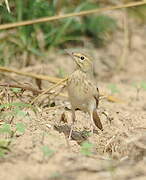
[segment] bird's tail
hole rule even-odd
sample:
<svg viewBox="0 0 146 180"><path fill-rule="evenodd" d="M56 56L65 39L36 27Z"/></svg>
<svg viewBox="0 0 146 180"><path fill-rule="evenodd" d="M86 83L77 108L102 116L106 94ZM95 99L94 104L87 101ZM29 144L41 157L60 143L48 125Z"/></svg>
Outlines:
<svg viewBox="0 0 146 180"><path fill-rule="evenodd" d="M103 127L97 112L95 109L93 112L93 120L96 126L101 130L103 130Z"/></svg>

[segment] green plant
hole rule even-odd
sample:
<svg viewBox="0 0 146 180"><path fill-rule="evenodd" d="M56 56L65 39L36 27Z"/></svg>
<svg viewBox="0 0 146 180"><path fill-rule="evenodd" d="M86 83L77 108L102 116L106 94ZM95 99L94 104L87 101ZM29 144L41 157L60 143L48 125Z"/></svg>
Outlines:
<svg viewBox="0 0 146 180"><path fill-rule="evenodd" d="M143 23L145 23L146 21L146 5L141 5L143 6L136 7L128 8L128 12L131 17L133 17Z"/></svg>
<svg viewBox="0 0 146 180"><path fill-rule="evenodd" d="M73 42L78 43L82 41L82 36L88 36L93 39L94 43L100 45L105 39L106 34L111 32L111 31L115 30L116 24L115 20L107 16L103 15L98 16L94 15L93 16L74 18L69 18L49 23L32 25L20 27L11 33L11 31L0 31L4 35L0 37L0 64L5 65L9 64L13 59L21 59L21 64L25 65L29 65L29 64L35 55L35 58L39 55L39 59L45 59L46 54L46 50L50 49L50 48L59 46L63 47L67 44ZM22 1L18 0L13 0L8 2L11 10L11 13L8 12L5 6L0 6L0 14L1 12L0 20L1 24L15 22L25 20L35 19L47 16L51 16L55 15L59 13L79 12L83 10L87 10L99 7L99 3L95 3L87 1L80 0L75 3L71 3L67 1L61 1L58 6L58 1L35 0L37 1L31 0Z"/></svg>
<svg viewBox="0 0 146 180"><path fill-rule="evenodd" d="M21 88L11 88L11 91L15 93L17 93L21 92Z"/></svg>
<svg viewBox="0 0 146 180"><path fill-rule="evenodd" d="M11 129L11 125L6 123L4 123L0 128L0 133L6 133L11 134L12 130Z"/></svg>
<svg viewBox="0 0 146 180"><path fill-rule="evenodd" d="M12 141L15 136L16 133L19 132L17 133L23 134L25 131L26 125L25 127L24 123L18 123L12 127L12 125L7 123L4 123L0 128L0 157L2 157L7 153L11 150L10 149L9 147Z"/></svg>
<svg viewBox="0 0 146 180"><path fill-rule="evenodd" d="M0 118L6 119L10 119L16 117L24 117L28 115L26 111L25 112L25 108L33 108L31 109L35 111L32 105L21 102L11 102L13 103L9 103L1 104L0 106L0 110L3 109L3 110L0 115Z"/></svg>
<svg viewBox="0 0 146 180"><path fill-rule="evenodd" d="M117 93L121 92L120 91L116 85L114 84L109 84L108 87L111 91L112 94Z"/></svg>
<svg viewBox="0 0 146 180"><path fill-rule="evenodd" d="M17 123L15 127L16 131L17 132L22 134L26 133L25 132L26 127L24 123L20 122L21 123Z"/></svg>
<svg viewBox="0 0 146 180"><path fill-rule="evenodd" d="M4 157L4 155L8 153L10 151L9 146L10 144L14 133L13 132L10 124L4 123L0 128L0 157Z"/></svg>
<svg viewBox="0 0 146 180"><path fill-rule="evenodd" d="M54 154L54 150L50 149L48 146L44 146L40 149L42 149L43 154L45 157L49 157L53 155Z"/></svg>
<svg viewBox="0 0 146 180"><path fill-rule="evenodd" d="M84 130L83 129L82 134L83 136L87 138L91 136L92 134L90 131Z"/></svg>
<svg viewBox="0 0 146 180"><path fill-rule="evenodd" d="M144 81L142 81L138 83L132 83L132 86L139 90L141 89L146 90L146 82Z"/></svg>
<svg viewBox="0 0 146 180"><path fill-rule="evenodd" d="M136 100L139 100L139 96L141 89L146 90L146 82L144 81L137 83L132 83L132 85L135 89L136 87Z"/></svg>
<svg viewBox="0 0 146 180"><path fill-rule="evenodd" d="M140 87L144 90L146 90L146 82L144 81L143 80L140 84Z"/></svg>
<svg viewBox="0 0 146 180"><path fill-rule="evenodd" d="M48 179L50 180L54 180L52 179L57 180L58 179L59 180L61 178L62 179L63 178L62 174L59 173L61 172L53 172L49 177Z"/></svg>
<svg viewBox="0 0 146 180"><path fill-rule="evenodd" d="M92 149L93 151L93 144L88 142L83 142L85 143L82 143L80 151L81 153L82 154L86 156L89 156L93 154Z"/></svg>
<svg viewBox="0 0 146 180"><path fill-rule="evenodd" d="M85 23L86 27L85 28L85 32L91 36L92 38L93 36L94 43L99 46L101 46L105 41L106 40L107 40L108 35L114 31L116 27L116 21L112 18L106 15L100 15L98 16L92 16L92 17L90 16L86 18L85 19Z"/></svg>
<svg viewBox="0 0 146 180"><path fill-rule="evenodd" d="M0 139L0 158L4 157L6 153L7 153L11 150L8 148L9 141L5 139Z"/></svg>

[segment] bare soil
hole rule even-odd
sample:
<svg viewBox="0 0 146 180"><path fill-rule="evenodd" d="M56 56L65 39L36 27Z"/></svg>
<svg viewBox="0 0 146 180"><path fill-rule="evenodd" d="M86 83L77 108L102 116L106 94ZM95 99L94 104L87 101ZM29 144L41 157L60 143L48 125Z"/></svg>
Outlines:
<svg viewBox="0 0 146 180"><path fill-rule="evenodd" d="M46 99L42 105L37 107L37 111L35 114L31 109L26 109L28 116L21 118L13 118L12 125L14 125L18 122L23 122L26 126L25 134L18 134L13 140L10 146L11 151L0 159L0 180L58 180L80 180L84 179L89 180L105 179L103 180L115 179L124 180L128 179L139 180L146 180L146 90L139 86L141 82L146 81L146 26L142 25L136 25L131 23L132 38L131 45L131 49L125 59L124 70L115 70L122 57L124 44L123 39L123 32L119 30L113 37L112 41L107 46L100 49L94 48L90 49L90 53L94 55L95 63L95 76L100 92L113 96L120 100L119 102L111 102L106 99L101 99L98 110L104 128L103 132L97 130L93 136L88 137L85 132L89 130L89 116L79 111L76 112L77 118L76 126L73 133L72 140L68 141L67 137L69 132L71 121L71 112L64 107L71 108L67 98L57 96L50 102L55 102L55 106L51 107L47 106L48 100ZM42 63L38 62L29 67L22 69L23 71L46 74L50 76L58 76L60 67L66 74L70 74L73 70L73 63L69 56L51 52L48 57L49 62ZM13 82L14 79L20 82L34 84L36 87L35 81L29 78L10 75L1 75L1 83L6 82ZM81 152L82 143L86 141L92 143L91 155L87 156ZM45 145L51 150L50 155L45 156L42 149ZM24 92L22 99L26 101L31 92ZM115 84L117 89L115 93L109 87L110 84ZM63 112L65 112L66 122L59 121ZM48 87L49 83L44 81L42 83L43 88ZM2 124L5 120L1 119ZM137 86L132 85L137 83ZM17 62L15 62L16 66L17 68Z"/></svg>

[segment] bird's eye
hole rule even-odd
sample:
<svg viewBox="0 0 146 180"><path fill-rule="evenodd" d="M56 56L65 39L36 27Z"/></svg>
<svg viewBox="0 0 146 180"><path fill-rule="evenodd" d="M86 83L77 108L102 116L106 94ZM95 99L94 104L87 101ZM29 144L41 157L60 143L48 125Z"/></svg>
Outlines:
<svg viewBox="0 0 146 180"><path fill-rule="evenodd" d="M84 56L81 56L80 59L83 60L84 60Z"/></svg>

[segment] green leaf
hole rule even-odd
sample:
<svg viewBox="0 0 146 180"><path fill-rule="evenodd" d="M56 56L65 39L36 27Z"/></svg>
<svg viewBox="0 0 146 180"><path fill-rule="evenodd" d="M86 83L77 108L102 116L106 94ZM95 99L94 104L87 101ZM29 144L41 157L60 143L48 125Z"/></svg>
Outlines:
<svg viewBox="0 0 146 180"><path fill-rule="evenodd" d="M81 10L89 10L97 8L99 8L99 4L90 2L86 2L84 5L83 9Z"/></svg>
<svg viewBox="0 0 146 180"><path fill-rule="evenodd" d="M34 54L38 56L44 56L44 54L42 53L37 49L33 47L29 47L28 50Z"/></svg>
<svg viewBox="0 0 146 180"><path fill-rule="evenodd" d="M13 103L8 103L0 105L0 109L4 108L13 107L13 106L16 107L22 107L20 108L27 107L32 107L32 105L20 102L11 102Z"/></svg>
<svg viewBox="0 0 146 180"><path fill-rule="evenodd" d="M9 141L8 139L0 139L0 147L8 147Z"/></svg>
<svg viewBox="0 0 146 180"><path fill-rule="evenodd" d="M68 18L67 20L63 20L64 23L62 24L64 25L59 28L58 27L58 31L56 35L54 41L53 39L52 45L56 45L59 44L60 40L60 38L61 40L64 33L65 35L66 31L71 27L69 27L71 24L73 20L73 18ZM76 14L76 12L80 12L83 8L85 6L86 2L81 3L78 7L77 5L77 7L74 11Z"/></svg>
<svg viewBox="0 0 146 180"><path fill-rule="evenodd" d="M140 83L140 87L145 90L146 90L146 81L145 83L144 81Z"/></svg>
<svg viewBox="0 0 146 180"><path fill-rule="evenodd" d="M27 112L23 111L18 107L17 107L13 110L14 112L14 114L21 117L25 117L27 114Z"/></svg>
<svg viewBox="0 0 146 180"><path fill-rule="evenodd" d="M88 142L84 142L81 147L81 151L80 149L81 154L86 155L84 156L88 156L92 155L93 144Z"/></svg>
<svg viewBox="0 0 146 180"><path fill-rule="evenodd" d="M114 84L109 84L108 87L111 91L111 93L115 94L113 93L119 93L120 92L116 85Z"/></svg>
<svg viewBox="0 0 146 180"><path fill-rule="evenodd" d="M84 19L85 23L84 21L84 26L85 32L94 38L93 41L94 39L95 44L99 44L99 41L102 45L102 41L104 41L107 34L114 31L116 28L117 27L116 22L114 19L108 16L104 15L101 15L97 16L92 16L92 17L90 16Z"/></svg>
<svg viewBox="0 0 146 180"><path fill-rule="evenodd" d="M4 123L0 128L0 133L9 133L10 134L12 132L11 127L11 125L6 123Z"/></svg>
<svg viewBox="0 0 146 180"><path fill-rule="evenodd" d="M24 134L26 127L24 123L17 123L16 126L16 131L20 133Z"/></svg>
<svg viewBox="0 0 146 180"><path fill-rule="evenodd" d="M54 150L50 149L48 146L44 146L42 147L42 151L44 155L44 156L48 156L48 157L53 155L54 154Z"/></svg>
<svg viewBox="0 0 146 180"><path fill-rule="evenodd" d="M1 148L0 149L0 158L4 157L5 154L5 150Z"/></svg>
<svg viewBox="0 0 146 180"><path fill-rule="evenodd" d="M62 179L61 177L63 176L58 172L53 172L49 177L48 179L57 179L55 180L59 179L57 180Z"/></svg>
<svg viewBox="0 0 146 180"><path fill-rule="evenodd" d="M138 84L135 82L134 81L131 85L135 88L138 88Z"/></svg>
<svg viewBox="0 0 146 180"><path fill-rule="evenodd" d="M17 113L17 116L24 117L27 115L27 112L19 110Z"/></svg>
<svg viewBox="0 0 146 180"><path fill-rule="evenodd" d="M146 22L146 5L144 5L136 7L128 8L128 13L136 19L136 18L142 21L143 23Z"/></svg>
<svg viewBox="0 0 146 180"><path fill-rule="evenodd" d="M9 143L9 140L7 139L3 139L1 140L0 138L0 158L4 157L5 154L9 151L8 147Z"/></svg>
<svg viewBox="0 0 146 180"><path fill-rule="evenodd" d="M11 88L12 92L17 93L21 92L21 88Z"/></svg>

